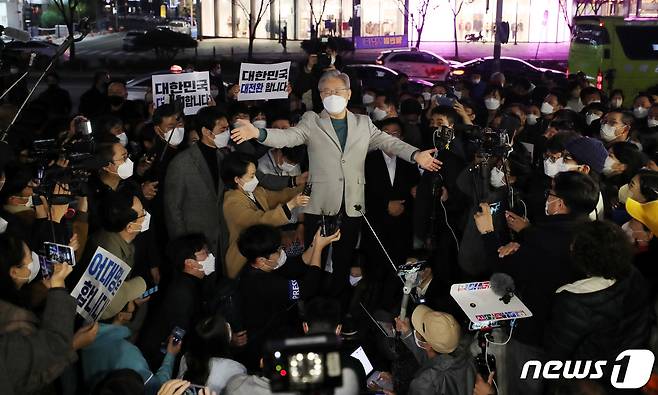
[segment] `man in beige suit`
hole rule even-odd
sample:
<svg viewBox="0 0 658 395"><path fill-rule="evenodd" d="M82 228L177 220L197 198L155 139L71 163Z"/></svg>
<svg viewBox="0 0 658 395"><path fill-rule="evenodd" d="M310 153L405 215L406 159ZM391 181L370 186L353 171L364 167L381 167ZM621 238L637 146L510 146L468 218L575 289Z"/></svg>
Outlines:
<svg viewBox="0 0 658 395"><path fill-rule="evenodd" d="M353 252L361 225L360 212L364 208L365 161L367 152L378 149L395 155L406 161L417 164L425 170L438 171L442 163L433 157L434 150L422 151L381 131L375 127L368 116L350 113L346 108L351 94L349 77L335 69L325 73L320 80L318 86L325 110L321 113L306 112L297 126L283 130L275 129L258 129L248 122L242 122L232 133L232 139L238 144L251 139L256 139L264 145L277 148L290 147L306 144L308 149L310 180L313 186L310 202L305 209L305 228L306 240L311 240L317 229L322 215L335 216L342 212L341 241L334 243L332 256L334 277L331 293L336 296L344 295L343 291L348 286L349 270Z"/></svg>

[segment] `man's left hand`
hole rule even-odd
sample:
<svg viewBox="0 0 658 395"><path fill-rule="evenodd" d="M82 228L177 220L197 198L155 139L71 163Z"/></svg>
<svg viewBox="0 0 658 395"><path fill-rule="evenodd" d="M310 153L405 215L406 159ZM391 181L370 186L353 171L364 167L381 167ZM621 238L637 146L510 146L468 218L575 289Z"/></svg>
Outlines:
<svg viewBox="0 0 658 395"><path fill-rule="evenodd" d="M428 150L417 152L414 158L415 162L423 169L429 171L437 171L441 169L442 162L434 158L433 155L437 150L436 148Z"/></svg>

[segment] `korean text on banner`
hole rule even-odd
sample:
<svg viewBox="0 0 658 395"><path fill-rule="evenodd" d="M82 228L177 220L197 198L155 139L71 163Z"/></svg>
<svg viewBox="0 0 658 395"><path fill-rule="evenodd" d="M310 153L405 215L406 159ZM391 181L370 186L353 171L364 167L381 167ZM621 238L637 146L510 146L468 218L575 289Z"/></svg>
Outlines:
<svg viewBox="0 0 658 395"><path fill-rule="evenodd" d="M77 307L76 310L87 322L97 321L111 301L127 277L131 269L128 265L117 257L101 247L98 247L91 260L82 277L71 294L75 298Z"/></svg>
<svg viewBox="0 0 658 395"><path fill-rule="evenodd" d="M153 101L156 108L163 104L169 103L172 96L176 100L181 99L184 106L184 115L194 115L203 107L208 105L210 94L210 89L209 74L207 70L203 72L196 72L176 74L154 75L152 78Z"/></svg>
<svg viewBox="0 0 658 395"><path fill-rule="evenodd" d="M240 68L239 85L240 90L238 96L238 101L255 100L283 99L288 97L287 89L289 77L289 72L291 61L273 64L260 64L242 63Z"/></svg>

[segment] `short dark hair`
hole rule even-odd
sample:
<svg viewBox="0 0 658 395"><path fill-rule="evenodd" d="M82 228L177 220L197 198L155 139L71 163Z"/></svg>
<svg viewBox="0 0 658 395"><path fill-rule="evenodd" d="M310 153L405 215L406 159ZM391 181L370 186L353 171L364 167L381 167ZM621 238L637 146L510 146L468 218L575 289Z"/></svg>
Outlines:
<svg viewBox="0 0 658 395"><path fill-rule="evenodd" d="M585 97L592 94L598 94L601 99L602 99L604 95L603 94L600 90L595 87L586 87L582 89L581 90L580 95L581 101L585 102L584 101Z"/></svg>
<svg viewBox="0 0 658 395"><path fill-rule="evenodd" d="M418 115L422 114L423 110L421 104L417 99L413 98L409 98L402 101L400 105L400 113L406 115Z"/></svg>
<svg viewBox="0 0 658 395"><path fill-rule="evenodd" d="M90 395L141 395L145 394L145 388L143 378L135 371L131 369L120 369L111 371L99 382L95 385Z"/></svg>
<svg viewBox="0 0 658 395"><path fill-rule="evenodd" d="M23 240L8 232L0 234L0 259L0 299L4 300L13 304L22 305L22 298L11 277L9 272L12 267L20 266L25 256L25 252L23 246Z"/></svg>
<svg viewBox="0 0 658 395"><path fill-rule="evenodd" d="M498 85L488 85L485 90L483 96L486 96L493 93L498 92L499 96L503 99L506 97L505 89Z"/></svg>
<svg viewBox="0 0 658 395"><path fill-rule="evenodd" d="M168 103L159 106L155 109L152 120L153 121L153 125L157 126L162 123L164 118L179 115L177 107L173 103Z"/></svg>
<svg viewBox="0 0 658 395"><path fill-rule="evenodd" d="M280 113L277 114L275 114L271 117L270 118L270 124L276 121L283 120L287 121L292 124L292 120L290 114Z"/></svg>
<svg viewBox="0 0 658 395"><path fill-rule="evenodd" d="M653 170L645 169L640 169L637 174L639 177L640 191L642 195L646 198L648 202L658 200L658 172Z"/></svg>
<svg viewBox="0 0 658 395"><path fill-rule="evenodd" d="M307 155L307 151L306 146L302 145L301 146L289 147L284 147L280 149L284 157L295 163L302 163Z"/></svg>
<svg viewBox="0 0 658 395"><path fill-rule="evenodd" d="M216 125L217 121L223 118L227 119L226 115L215 107L203 107L196 113L196 118L197 131L200 135L203 127L212 131Z"/></svg>
<svg viewBox="0 0 658 395"><path fill-rule="evenodd" d="M562 107L566 106L567 102L567 100L563 92L554 90L547 92L546 96L552 95L555 96L558 102Z"/></svg>
<svg viewBox="0 0 658 395"><path fill-rule="evenodd" d="M451 124L457 124L460 119L461 119L457 112L452 107L446 106L438 106L431 111L431 115L441 115L446 117Z"/></svg>
<svg viewBox="0 0 658 395"><path fill-rule="evenodd" d="M176 270L182 272L184 265L185 259L194 259L195 253L203 249L203 247L208 245L205 235L196 233L194 234L189 234L178 237L169 244L167 248L167 254Z"/></svg>
<svg viewBox="0 0 658 395"><path fill-rule="evenodd" d="M258 164L254 157L248 154L240 152L233 152L226 157L222 163L221 170L221 176L224 183L229 189L236 189L237 185L234 179L236 177L241 177L246 174L248 167L250 163L258 168Z"/></svg>
<svg viewBox="0 0 658 395"><path fill-rule="evenodd" d="M101 70L103 71L96 71L94 75L94 85L100 81L105 79L105 75L106 77L109 73L105 70Z"/></svg>
<svg viewBox="0 0 658 395"><path fill-rule="evenodd" d="M375 122L375 126L380 129L382 129L386 126L391 125L397 125L400 129L403 135L404 133L404 127L402 122L399 118L395 117L391 117L377 122Z"/></svg>
<svg viewBox="0 0 658 395"><path fill-rule="evenodd" d="M197 324L187 340L187 351L185 355L187 369L183 378L191 382L199 382L206 383L210 370L210 363L212 358L227 358L229 355L229 334L227 328L227 321L223 315L217 313L202 320Z"/></svg>
<svg viewBox="0 0 658 395"><path fill-rule="evenodd" d="M260 257L266 258L277 251L281 244L281 232L276 228L269 225L254 225L244 230L240 235L238 241L238 248L241 254L246 258L248 262L253 262Z"/></svg>
<svg viewBox="0 0 658 395"><path fill-rule="evenodd" d="M571 131L561 131L551 137L546 143L546 152L554 153L563 152L566 150L566 144L571 140L581 137L578 133ZM559 125L555 125L558 129L559 129Z"/></svg>
<svg viewBox="0 0 658 395"><path fill-rule="evenodd" d="M316 297L307 303L304 308L304 321L308 324L310 333L311 332L324 329L335 329L342 321L341 310L339 302L334 299L320 297Z"/></svg>
<svg viewBox="0 0 658 395"><path fill-rule="evenodd" d="M34 174L28 166L21 164L13 163L6 166L4 170L5 172L5 183L0 193L2 197L3 204L9 196L14 196L19 193L28 186L29 182L34 178Z"/></svg>
<svg viewBox="0 0 658 395"><path fill-rule="evenodd" d="M612 151L615 157L622 163L626 165L626 169L622 172L626 175L631 177L647 164L648 158L635 144L628 142L618 142L613 144L609 147Z"/></svg>
<svg viewBox="0 0 658 395"><path fill-rule="evenodd" d="M106 166L113 162L114 152L114 145L117 142L111 142L107 143L103 143L96 146L96 151L94 155L98 162L101 167Z"/></svg>
<svg viewBox="0 0 658 395"><path fill-rule="evenodd" d="M607 279L621 279L627 276L631 269L631 262L633 258L633 249L624 231L616 224L606 221L595 220L582 223L574 230L574 236L571 246L571 257L576 268L588 277L603 277Z"/></svg>
<svg viewBox="0 0 658 395"><path fill-rule="evenodd" d="M561 198L569 209L571 213L585 215L589 214L596 208L599 198L600 189L598 185L590 176L577 171L559 172L554 178L554 190L557 197Z"/></svg>
<svg viewBox="0 0 658 395"><path fill-rule="evenodd" d="M137 219L139 215L136 211L132 209L133 203L135 197L139 198L136 193L129 188L124 188L120 187L117 191L112 191L108 193L103 202L102 220L104 229L110 232L119 232L126 228L127 225Z"/></svg>

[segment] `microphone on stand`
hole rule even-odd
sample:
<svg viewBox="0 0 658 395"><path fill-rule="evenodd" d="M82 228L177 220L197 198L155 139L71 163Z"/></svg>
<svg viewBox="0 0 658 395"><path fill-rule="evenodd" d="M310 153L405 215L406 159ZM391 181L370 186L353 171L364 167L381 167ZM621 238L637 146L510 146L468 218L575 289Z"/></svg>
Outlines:
<svg viewBox="0 0 658 395"><path fill-rule="evenodd" d="M504 302L505 304L509 304L512 298L515 294L515 284L513 278L509 275L505 273L494 273L490 279L490 287L496 296L500 296L500 300Z"/></svg>

